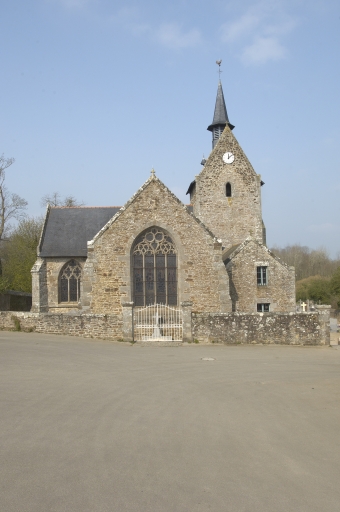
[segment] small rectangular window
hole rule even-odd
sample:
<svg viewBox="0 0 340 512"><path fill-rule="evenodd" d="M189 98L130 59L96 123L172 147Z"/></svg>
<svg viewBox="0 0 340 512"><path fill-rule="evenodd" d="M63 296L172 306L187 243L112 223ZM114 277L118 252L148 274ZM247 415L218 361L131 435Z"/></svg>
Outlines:
<svg viewBox="0 0 340 512"><path fill-rule="evenodd" d="M257 306L257 312L269 312L270 304L268 303L258 303Z"/></svg>
<svg viewBox="0 0 340 512"><path fill-rule="evenodd" d="M257 284L258 286L262 286L267 285L267 267L265 266L258 266L257 269Z"/></svg>

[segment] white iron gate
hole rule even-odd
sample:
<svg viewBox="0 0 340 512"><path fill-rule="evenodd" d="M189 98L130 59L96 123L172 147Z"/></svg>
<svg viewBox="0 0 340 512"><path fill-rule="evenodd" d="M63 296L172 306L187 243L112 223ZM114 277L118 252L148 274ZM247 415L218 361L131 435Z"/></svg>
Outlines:
<svg viewBox="0 0 340 512"><path fill-rule="evenodd" d="M167 306L163 304L156 304L141 308L134 308L134 341L182 341L183 336L182 313L182 309L175 307Z"/></svg>

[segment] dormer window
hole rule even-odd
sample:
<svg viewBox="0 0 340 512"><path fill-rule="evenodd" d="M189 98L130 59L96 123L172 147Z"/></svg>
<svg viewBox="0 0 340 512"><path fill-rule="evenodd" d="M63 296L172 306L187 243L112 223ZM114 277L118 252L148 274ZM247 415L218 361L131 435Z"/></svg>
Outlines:
<svg viewBox="0 0 340 512"><path fill-rule="evenodd" d="M228 181L228 183L226 183L226 197L231 197L232 195L231 185Z"/></svg>

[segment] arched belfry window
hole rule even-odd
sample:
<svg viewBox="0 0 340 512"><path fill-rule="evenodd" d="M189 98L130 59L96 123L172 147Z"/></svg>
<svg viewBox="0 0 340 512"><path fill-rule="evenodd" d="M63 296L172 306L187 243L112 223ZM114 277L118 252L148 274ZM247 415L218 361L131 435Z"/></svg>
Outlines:
<svg viewBox="0 0 340 512"><path fill-rule="evenodd" d="M230 182L229 182L227 183L226 184L226 197L231 197L232 195L232 191Z"/></svg>
<svg viewBox="0 0 340 512"><path fill-rule="evenodd" d="M73 302L78 302L80 298L80 289L81 271L81 267L76 260L72 259L64 265L60 273L59 285L60 287L60 302L66 303Z"/></svg>
<svg viewBox="0 0 340 512"><path fill-rule="evenodd" d="M152 227L138 236L134 243L132 253L133 263L133 298L135 306L144 306L157 303L172 305L177 305L177 254L175 246L169 235L164 231L157 227Z"/></svg>

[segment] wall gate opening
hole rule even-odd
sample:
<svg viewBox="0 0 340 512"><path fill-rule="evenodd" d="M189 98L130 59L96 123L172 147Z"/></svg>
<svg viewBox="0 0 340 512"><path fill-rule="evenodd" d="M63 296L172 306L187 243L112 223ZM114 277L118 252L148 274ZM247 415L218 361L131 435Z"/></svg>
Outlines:
<svg viewBox="0 0 340 512"><path fill-rule="evenodd" d="M134 309L133 318L134 316L134 341L182 341L183 337L183 332L182 309L177 307L173 307L162 304L155 304L142 308L138 307Z"/></svg>

